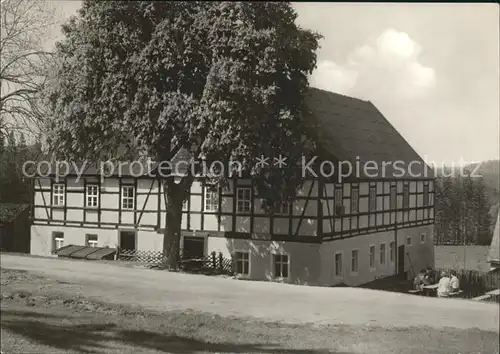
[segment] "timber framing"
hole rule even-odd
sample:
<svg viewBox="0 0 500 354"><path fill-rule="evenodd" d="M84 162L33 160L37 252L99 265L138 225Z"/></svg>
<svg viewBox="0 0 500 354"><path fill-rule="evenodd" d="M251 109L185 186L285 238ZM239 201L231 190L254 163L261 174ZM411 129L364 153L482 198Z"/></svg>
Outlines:
<svg viewBox="0 0 500 354"><path fill-rule="evenodd" d="M259 208L256 203L259 197L252 179L246 180L232 177L229 188L218 187L217 192L218 199L216 210L208 211L205 207L207 185L203 179L197 178L194 183L199 183L199 189L192 189L187 198L186 206L183 210L183 234L207 233L211 236L228 238L317 243L381 232L434 224L435 194L433 179L412 181L387 179L381 180L359 180L338 184L327 178L305 179L301 195L297 195L289 205L288 214L267 213ZM102 180L86 176L81 184L73 184L68 190L69 178L57 182L53 179L44 188L38 179L34 183L35 198L33 223L47 225L66 225L70 227L87 227L109 229L117 229L123 227L155 230L159 233L163 232L167 201L161 179L137 177L112 178ZM237 212L237 188L249 188L251 195L249 212ZM86 208L86 193L88 184L98 184L98 207ZM134 208L130 210L122 209L123 186L132 186L134 190ZM65 202L63 206L53 206L53 187L56 182L64 185ZM268 225L268 232L262 233L256 224L265 218ZM237 223L245 218L249 221L247 230L242 231ZM82 201L80 206L68 205L68 197ZM375 195L376 209L371 211L370 191ZM288 223L287 232L280 232L274 227ZM88 220L87 212L97 213L95 220ZM351 209L353 194L357 199L355 208ZM391 190L395 191L396 200L391 202ZM115 180L114 188L107 184L107 180ZM407 192L407 205L403 209L403 199ZM301 229L307 219L308 223L305 233ZM81 218L74 219L75 212L81 212ZM429 198L427 203L423 202L424 195ZM340 195L341 200L334 199L336 194ZM201 204L194 208L194 200ZM46 211L42 214L35 212L41 209ZM342 205L339 214L336 205ZM61 212L62 218L53 217ZM114 214L117 222L111 222ZM107 218L103 219L104 213L108 213ZM68 214L72 214L72 219L68 219ZM150 216L145 222L145 215ZM106 198L105 208L102 204ZM208 224L207 219L213 220ZM50 195L48 202L46 195ZM397 206L391 209L392 204Z"/></svg>

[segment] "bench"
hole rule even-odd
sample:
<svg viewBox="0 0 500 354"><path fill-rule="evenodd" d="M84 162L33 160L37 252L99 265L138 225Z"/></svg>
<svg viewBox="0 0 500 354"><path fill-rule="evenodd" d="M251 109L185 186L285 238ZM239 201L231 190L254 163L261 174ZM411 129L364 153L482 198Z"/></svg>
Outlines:
<svg viewBox="0 0 500 354"><path fill-rule="evenodd" d="M472 300L477 301L481 301L489 299L492 295L488 294L484 294L486 295L482 295L477 297L472 298Z"/></svg>
<svg viewBox="0 0 500 354"><path fill-rule="evenodd" d="M439 285L437 282L436 284L426 285L423 286L424 289L436 289L440 286Z"/></svg>
<svg viewBox="0 0 500 354"><path fill-rule="evenodd" d="M464 291L462 290L457 290L459 291L450 292L448 295L448 297L453 297L458 295L462 293Z"/></svg>
<svg viewBox="0 0 500 354"><path fill-rule="evenodd" d="M500 295L500 289L495 289L497 290L490 291L486 293L483 295L473 298L472 299L472 300L477 301L489 300L491 298L495 296L496 296Z"/></svg>

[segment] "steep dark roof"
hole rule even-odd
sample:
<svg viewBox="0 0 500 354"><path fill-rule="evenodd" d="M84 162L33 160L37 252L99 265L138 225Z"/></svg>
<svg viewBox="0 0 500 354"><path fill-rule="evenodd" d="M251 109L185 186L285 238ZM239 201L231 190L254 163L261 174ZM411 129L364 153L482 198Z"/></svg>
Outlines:
<svg viewBox="0 0 500 354"><path fill-rule="evenodd" d="M375 106L370 102L310 87L307 102L312 114L308 123L314 130L318 144L327 158L331 157L332 161L346 161L351 163L354 168L359 160L360 171L354 171L355 177L368 178L396 178L429 179L434 178L434 172L427 166L423 160ZM121 171L116 171L115 175L128 176L138 176L138 172L141 168L146 173L157 170L154 165L149 165L152 169L145 169L145 165L133 164L131 170L128 165L123 165ZM189 161L190 155L187 150L181 150L171 162L174 167L178 161ZM99 175L99 169L94 165L88 165L82 175ZM186 172L186 164L179 164L177 172L182 174ZM363 167L369 161L370 169L366 172ZM394 168L393 163L398 163L398 168ZM408 166L412 161L411 172ZM373 168L374 164L379 167L375 170ZM74 168L70 174L76 174ZM381 167L385 164L385 170Z"/></svg>
<svg viewBox="0 0 500 354"><path fill-rule="evenodd" d="M310 87L307 102L312 114L309 124L323 152L332 157L332 161L346 161L351 162L354 169L358 160L361 167L359 173L354 177L371 178L396 178L429 179L434 178L434 172L415 151L401 135L371 102ZM369 169L366 175L363 166L369 161L379 166L378 170ZM176 160L189 160L188 151L180 151ZM397 161L398 170L391 165ZM383 163L386 163L385 172L382 168ZM408 164L415 161L409 168Z"/></svg>
<svg viewBox="0 0 500 354"><path fill-rule="evenodd" d="M314 123L318 134L318 142L327 153L331 154L339 160L354 163L359 159L361 166L368 161L373 161L380 167L384 161L391 162L402 161L397 164L406 169L404 177L411 177L408 172L407 164L413 161L419 161L411 166L411 174L418 175L422 178L434 178L434 173L408 143L374 105L370 102L322 90L311 88L308 98L308 104L313 114ZM390 178L398 171L387 165L385 177ZM370 177L361 173L360 177ZM369 170L370 175L375 171ZM379 177L384 177L380 173Z"/></svg>
<svg viewBox="0 0 500 354"><path fill-rule="evenodd" d="M0 223L7 223L11 222L17 218L20 214L29 208L29 204L24 204L4 203L0 203Z"/></svg>
<svg viewBox="0 0 500 354"><path fill-rule="evenodd" d="M488 255L487 260L490 263L500 263L500 211L497 217L497 218L493 236Z"/></svg>

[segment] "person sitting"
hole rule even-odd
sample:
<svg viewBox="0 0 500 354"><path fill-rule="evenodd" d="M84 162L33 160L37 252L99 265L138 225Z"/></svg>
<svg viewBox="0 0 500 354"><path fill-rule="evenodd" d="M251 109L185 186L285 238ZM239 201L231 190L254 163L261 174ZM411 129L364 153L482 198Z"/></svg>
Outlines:
<svg viewBox="0 0 500 354"><path fill-rule="evenodd" d="M427 284L434 284L435 282L434 272L432 268L430 267L429 266L426 270L426 277L425 277Z"/></svg>
<svg viewBox="0 0 500 354"><path fill-rule="evenodd" d="M459 292L460 287L459 284L459 280L457 276L457 274L455 270L453 270L449 273L451 273L451 277L450 282L451 291L455 293L458 292Z"/></svg>
<svg viewBox="0 0 500 354"><path fill-rule="evenodd" d="M451 286L450 279L446 271L441 272L441 278L439 281L437 291L437 296L440 297L448 297L450 293L451 289Z"/></svg>
<svg viewBox="0 0 500 354"><path fill-rule="evenodd" d="M424 269L423 269L415 276L414 281L414 286L415 290L420 291L424 290L423 289L423 286L426 285L426 281L425 276L426 278L426 273Z"/></svg>

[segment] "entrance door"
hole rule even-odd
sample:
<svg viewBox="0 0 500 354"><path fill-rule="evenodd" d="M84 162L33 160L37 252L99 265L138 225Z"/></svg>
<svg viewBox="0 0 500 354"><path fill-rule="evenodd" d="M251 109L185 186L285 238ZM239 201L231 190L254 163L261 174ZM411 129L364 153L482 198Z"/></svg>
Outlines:
<svg viewBox="0 0 500 354"><path fill-rule="evenodd" d="M183 258L190 259L196 258L200 258L204 257L205 249L205 239L202 237L184 237L183 246Z"/></svg>
<svg viewBox="0 0 500 354"><path fill-rule="evenodd" d="M135 250L136 248L136 233L133 231L120 231L120 247L121 249L130 250Z"/></svg>
<svg viewBox="0 0 500 354"><path fill-rule="evenodd" d="M405 271L405 247L404 245L400 245L398 248L398 260L397 258L398 264L398 274L403 274Z"/></svg>

